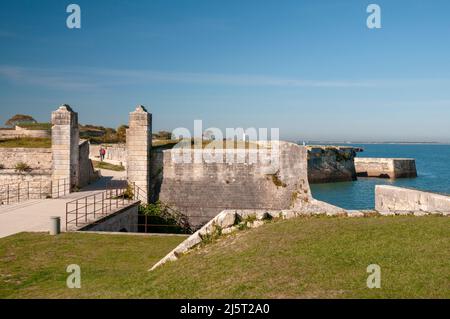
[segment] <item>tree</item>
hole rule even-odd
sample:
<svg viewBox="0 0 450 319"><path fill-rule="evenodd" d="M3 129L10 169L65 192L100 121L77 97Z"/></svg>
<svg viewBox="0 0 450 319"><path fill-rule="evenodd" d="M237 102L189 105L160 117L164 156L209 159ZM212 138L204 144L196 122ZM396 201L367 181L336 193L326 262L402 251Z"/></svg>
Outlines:
<svg viewBox="0 0 450 319"><path fill-rule="evenodd" d="M155 138L160 139L166 140L170 140L172 136L172 132L164 131L160 131L157 133L153 134Z"/></svg>
<svg viewBox="0 0 450 319"><path fill-rule="evenodd" d="M28 115L21 114L17 114L15 115L5 122L5 125L9 127L13 127L19 124L30 123L37 123L37 122L32 116Z"/></svg>
<svg viewBox="0 0 450 319"><path fill-rule="evenodd" d="M126 131L129 127L126 125L122 125L117 128L117 138L119 143L125 143L126 141Z"/></svg>

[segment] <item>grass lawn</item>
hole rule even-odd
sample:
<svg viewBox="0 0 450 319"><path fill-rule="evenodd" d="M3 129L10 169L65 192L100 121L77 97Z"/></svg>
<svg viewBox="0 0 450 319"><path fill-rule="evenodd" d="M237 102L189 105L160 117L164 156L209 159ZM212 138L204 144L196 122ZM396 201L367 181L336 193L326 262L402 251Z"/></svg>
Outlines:
<svg viewBox="0 0 450 319"><path fill-rule="evenodd" d="M150 264L156 262L186 238L182 236L138 236L77 233L64 233L55 237L41 233L21 233L16 235L0 239L0 298L113 298L130 297L134 295L141 281L148 276L147 270ZM66 284L66 267L71 264L78 264L81 269L81 289L67 289Z"/></svg>
<svg viewBox="0 0 450 319"><path fill-rule="evenodd" d="M92 161L94 168L109 170L116 171L125 171L125 167L120 165L117 165L105 162L97 161Z"/></svg>
<svg viewBox="0 0 450 319"><path fill-rule="evenodd" d="M0 297L65 297L82 297L105 298L109 297L166 298L450 298L450 219L446 217L400 217L338 218L314 217L272 222L255 229L245 230L222 238L152 272L145 271L181 241L182 237L153 237L80 234L66 234L56 237L40 234L20 234L0 240ZM80 265L82 274L82 289L68 289L65 285L66 276L65 267L72 263ZM366 285L367 274L366 269L369 264L381 265L381 289L368 289Z"/></svg>
<svg viewBox="0 0 450 319"><path fill-rule="evenodd" d="M25 138L21 138L6 140L0 140L0 148L51 148L51 138L29 138L23 137Z"/></svg>

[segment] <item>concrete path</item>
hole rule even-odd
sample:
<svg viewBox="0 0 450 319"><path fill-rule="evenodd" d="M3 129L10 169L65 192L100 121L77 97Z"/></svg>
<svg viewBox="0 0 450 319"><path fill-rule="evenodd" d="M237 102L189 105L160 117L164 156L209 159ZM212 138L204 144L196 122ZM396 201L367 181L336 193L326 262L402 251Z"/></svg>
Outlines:
<svg viewBox="0 0 450 319"><path fill-rule="evenodd" d="M9 205L4 205L0 206L0 238L15 234L21 232L44 232L49 230L51 216L57 216L61 217L61 229L65 232L66 203L75 199L100 192L105 189L108 182L112 180L119 180L125 176L123 172L115 172L102 170L102 178L98 181L90 185L78 192L72 193L58 199L53 199L31 200Z"/></svg>

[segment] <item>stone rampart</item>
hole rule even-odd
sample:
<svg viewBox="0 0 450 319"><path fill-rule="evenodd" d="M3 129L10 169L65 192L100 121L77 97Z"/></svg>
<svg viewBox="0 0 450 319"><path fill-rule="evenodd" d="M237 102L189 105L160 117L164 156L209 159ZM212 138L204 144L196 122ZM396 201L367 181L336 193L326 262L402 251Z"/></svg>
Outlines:
<svg viewBox="0 0 450 319"><path fill-rule="evenodd" d="M79 162L78 160L79 165L78 170L79 168L78 176L79 180L78 183L78 187L83 187L87 185L96 180L99 176L94 169L92 162L89 158L89 151L90 147L89 142L86 140L80 142L79 147Z"/></svg>
<svg viewBox="0 0 450 319"><path fill-rule="evenodd" d="M154 173L162 174L159 197L161 201L189 217L191 224L200 225L209 221L222 210L235 208L246 209L287 209L293 206L298 201L309 201L311 197L307 176L307 157L306 148L292 143L280 142L276 155L273 149L261 154L266 154L255 162L254 152L261 152L261 150L247 150L245 158L241 158L242 150L228 149L218 149L214 151L215 160L207 159L205 155L206 150L185 150L183 162L175 160L177 149L165 150L163 154L163 165L154 168ZM227 157L231 154L235 158L234 163L227 162ZM190 157L191 163L186 162ZM196 163L195 158L200 159ZM158 172L159 168L163 172Z"/></svg>
<svg viewBox="0 0 450 319"><path fill-rule="evenodd" d="M0 148L0 166L4 169L14 169L18 163L24 163L34 170L50 170L52 167L52 152L50 148Z"/></svg>
<svg viewBox="0 0 450 319"><path fill-rule="evenodd" d="M324 146L308 146L308 179L311 184L349 181L353 181L357 179L354 161L356 152L360 150L352 147Z"/></svg>
<svg viewBox="0 0 450 319"><path fill-rule="evenodd" d="M395 178L410 178L417 177L417 173L415 161L414 159L400 158L360 158L356 157L354 161L357 175L362 177Z"/></svg>
<svg viewBox="0 0 450 319"><path fill-rule="evenodd" d="M126 145L120 144L114 144L110 145L104 145L103 147L106 151L104 161L108 162L113 164L120 165L120 164L125 167L127 166L127 152ZM99 150L103 145L92 145L91 143L90 148L89 158L96 160L100 160Z"/></svg>
<svg viewBox="0 0 450 319"><path fill-rule="evenodd" d="M138 207L140 203L139 201L135 202L135 203L120 209L100 219L95 222L80 229L80 230L85 231L93 231L116 232L138 232Z"/></svg>
<svg viewBox="0 0 450 319"><path fill-rule="evenodd" d="M450 212L450 196L446 195L422 191L417 190L386 185L377 185L375 191L375 210L382 212L419 212L417 211L441 213Z"/></svg>
<svg viewBox="0 0 450 319"><path fill-rule="evenodd" d="M23 128L19 126L17 126L13 129L0 129L0 140L5 139L12 139L25 137L38 138L47 138L51 137L51 132L48 130L36 130Z"/></svg>

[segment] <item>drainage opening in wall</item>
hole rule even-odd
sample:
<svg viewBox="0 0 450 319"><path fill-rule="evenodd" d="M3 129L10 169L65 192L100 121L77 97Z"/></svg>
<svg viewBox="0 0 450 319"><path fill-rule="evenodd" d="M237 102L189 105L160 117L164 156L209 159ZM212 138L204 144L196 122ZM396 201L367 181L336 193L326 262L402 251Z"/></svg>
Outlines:
<svg viewBox="0 0 450 319"><path fill-rule="evenodd" d="M184 215L165 204L159 201L157 202L139 206L138 219L138 232L143 233L160 233L183 234L189 234L193 233L195 229L190 224L188 218Z"/></svg>

